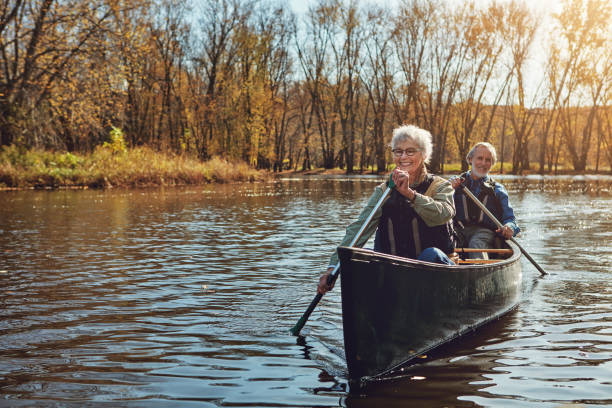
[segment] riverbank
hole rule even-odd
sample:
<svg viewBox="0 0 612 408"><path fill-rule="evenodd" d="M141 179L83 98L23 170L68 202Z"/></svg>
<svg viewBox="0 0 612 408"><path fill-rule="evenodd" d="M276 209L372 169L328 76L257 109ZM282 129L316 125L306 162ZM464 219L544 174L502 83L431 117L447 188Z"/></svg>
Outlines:
<svg viewBox="0 0 612 408"><path fill-rule="evenodd" d="M612 169L608 166L602 166L599 170L589 167L584 171L577 171L571 168L560 166L556 172L544 172L543 175L566 175L570 176L587 175L612 175ZM317 175L326 175L335 176L346 175L346 169L334 168L335 169L314 168L309 170L286 170L275 174L288 175L302 175L306 176ZM515 175L512 171L512 164L505 162L503 168L503 173L500 164L498 161L491 169L491 176L502 174L507 175ZM464 170L461 169L461 163L453 163L445 164L443 174L449 175L454 174L461 174ZM523 170L521 176L536 175L541 174L539 170L539 164L535 163L531 163L529 170ZM355 170L351 175L373 175L378 174L369 169L363 171ZM391 171L394 167L391 163L388 167L387 173Z"/></svg>
<svg viewBox="0 0 612 408"><path fill-rule="evenodd" d="M250 182L267 180L279 176L301 175L305 176L328 175L346 175L346 170L337 168L333 169L316 168L309 170L288 170L278 173L254 169L244 162L230 162L219 157L203 162L187 155L178 155L158 152L146 147L130 148L107 146L98 146L92 154L79 154L22 149L15 146L6 146L0 149L0 190L26 189L97 188L101 189L118 187L129 188L140 187L198 185L212 183ZM560 169L557 175L603 174L611 174L609 169L597 172L590 168L585 172L577 172L570 169ZM445 164L444 174L461 174L461 163ZM538 166L534 165L530 171L526 171L523 175L538 174ZM371 168L363 172L355 171L354 175L364 175L375 174ZM492 168L492 175L500 174L500 162ZM503 174L511 174L511 165L505 162Z"/></svg>
<svg viewBox="0 0 612 408"><path fill-rule="evenodd" d="M4 147L0 151L0 189L10 189L47 188L51 189L64 188L102 188L195 185L216 182L222 183L252 181L260 181L268 178L268 172L255 170L242 162L230 162L216 157L204 162L191 157L157 152L149 148L141 147L131 149L115 150L111 148L99 147L92 153L87 155L75 154L67 152L55 152L21 149L15 146Z"/></svg>

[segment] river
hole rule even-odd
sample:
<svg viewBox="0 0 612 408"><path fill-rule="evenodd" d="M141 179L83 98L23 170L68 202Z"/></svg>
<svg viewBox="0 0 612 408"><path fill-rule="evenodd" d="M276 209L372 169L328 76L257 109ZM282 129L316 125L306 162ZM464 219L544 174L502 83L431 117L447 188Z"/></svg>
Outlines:
<svg viewBox="0 0 612 408"><path fill-rule="evenodd" d="M253 407L406 407L510 407L611 406L612 398L612 176L496 177L507 186L522 232L517 240L550 275L542 277L527 259L523 259L523 294L519 306L499 321L408 368L405 376L373 385L364 392L349 392L343 356L339 285L322 300L298 338L288 333L314 296L317 281L348 222L356 217L380 177L317 177L287 178L265 183L139 190L27 191L0 192L0 407Z"/></svg>

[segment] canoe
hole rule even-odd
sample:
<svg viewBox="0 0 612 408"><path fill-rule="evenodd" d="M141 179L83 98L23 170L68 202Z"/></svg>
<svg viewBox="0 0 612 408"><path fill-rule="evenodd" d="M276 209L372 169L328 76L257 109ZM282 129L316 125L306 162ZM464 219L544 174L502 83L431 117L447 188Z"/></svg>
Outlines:
<svg viewBox="0 0 612 408"><path fill-rule="evenodd" d="M431 263L374 252L366 249L343 247L338 248L341 272L341 292L345 351L350 385L364 386L368 381L381 378L425 353L475 330L487 323L504 315L517 305L520 297L522 275L519 248L511 242L507 242L507 247L513 251L495 263L450 266Z"/></svg>

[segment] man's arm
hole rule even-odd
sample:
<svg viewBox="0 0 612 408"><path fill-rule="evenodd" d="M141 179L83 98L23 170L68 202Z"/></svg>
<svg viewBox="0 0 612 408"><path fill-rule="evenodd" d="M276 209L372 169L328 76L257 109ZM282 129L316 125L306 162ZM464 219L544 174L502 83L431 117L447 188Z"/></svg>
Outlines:
<svg viewBox="0 0 612 408"><path fill-rule="evenodd" d="M517 224L513 209L510 204L508 194L504 186L496 182L495 193L500 202L502 209L502 218L500 221L502 225L507 226L513 230L513 236L515 236L521 231Z"/></svg>

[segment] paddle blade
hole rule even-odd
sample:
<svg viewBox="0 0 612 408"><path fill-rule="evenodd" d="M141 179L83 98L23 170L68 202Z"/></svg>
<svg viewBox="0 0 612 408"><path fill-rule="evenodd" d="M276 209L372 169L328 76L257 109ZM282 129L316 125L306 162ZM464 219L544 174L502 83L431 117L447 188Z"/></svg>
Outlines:
<svg viewBox="0 0 612 408"><path fill-rule="evenodd" d="M321 299L323 295L318 293L311 302L307 309L302 316L294 326L290 329L290 333L295 336L299 335L302 328L303 328L309 317Z"/></svg>
<svg viewBox="0 0 612 408"><path fill-rule="evenodd" d="M306 320L303 315L294 326L290 329L290 333L295 336L297 336L299 335L301 330L304 326L306 322Z"/></svg>

